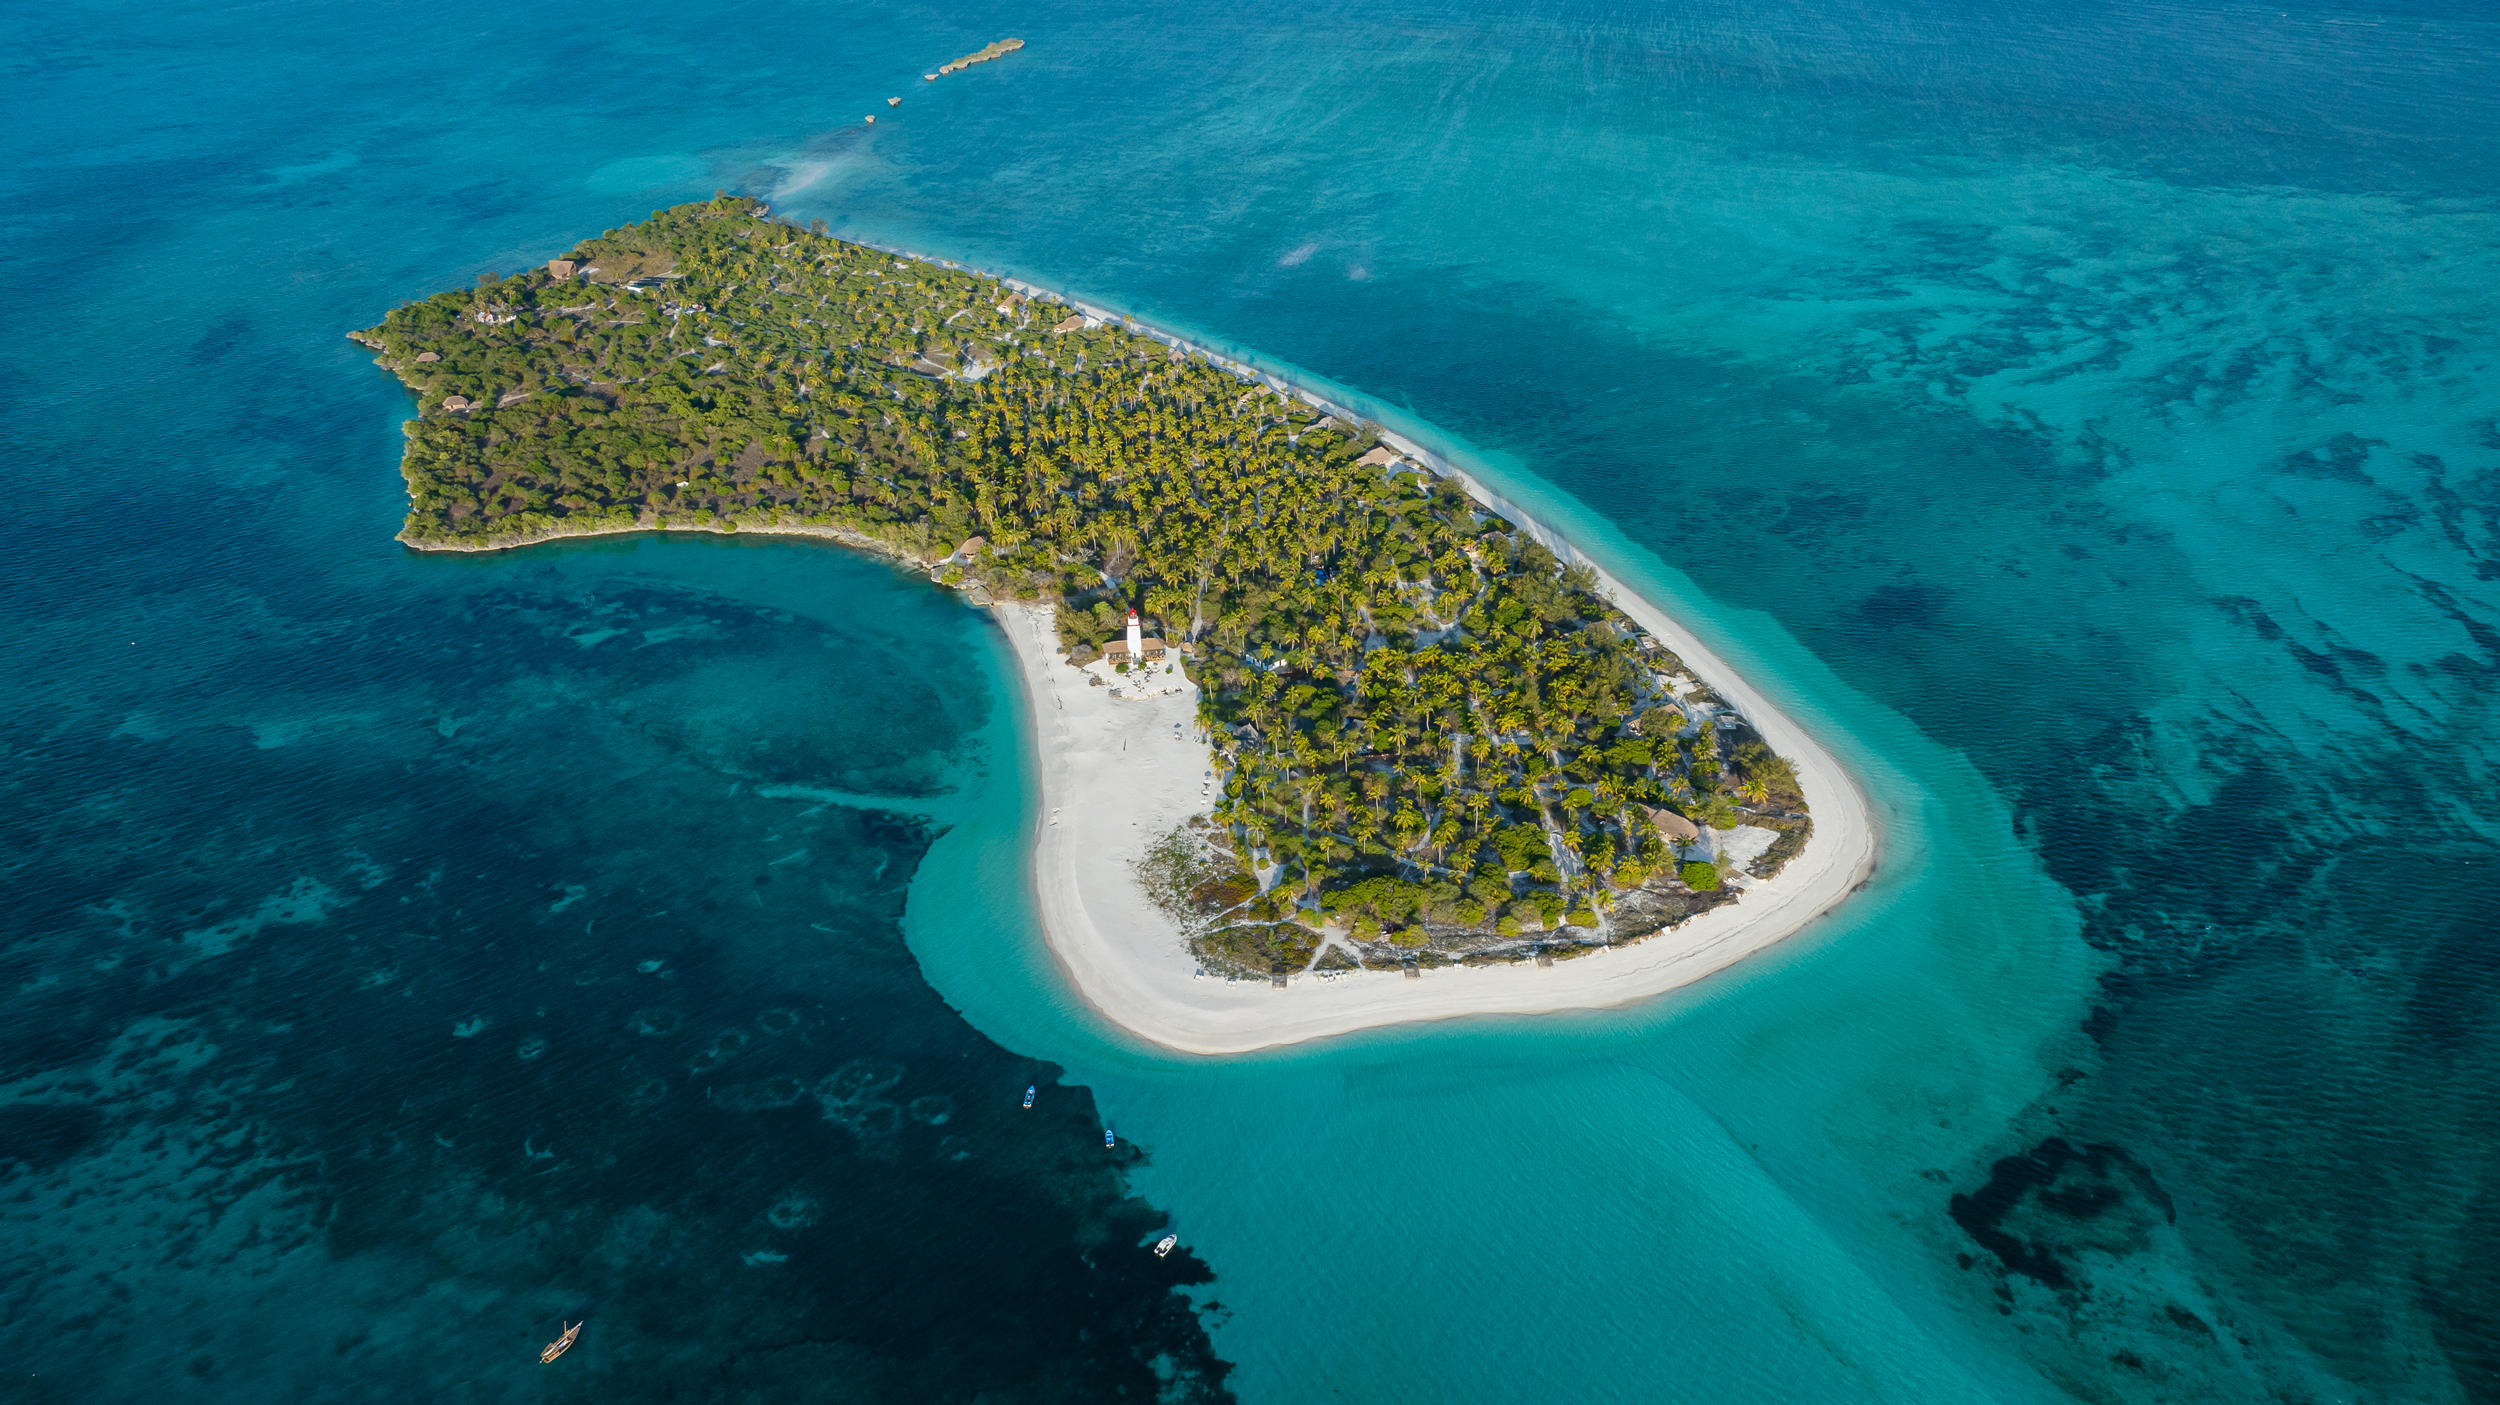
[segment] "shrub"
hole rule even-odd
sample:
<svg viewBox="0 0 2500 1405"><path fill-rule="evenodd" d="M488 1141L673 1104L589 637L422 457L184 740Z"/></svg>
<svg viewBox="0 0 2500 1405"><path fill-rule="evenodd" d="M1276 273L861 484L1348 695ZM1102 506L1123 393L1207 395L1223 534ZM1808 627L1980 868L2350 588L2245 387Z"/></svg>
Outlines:
<svg viewBox="0 0 2500 1405"><path fill-rule="evenodd" d="M1375 916L1385 925L1402 924L1415 913L1424 900L1428 890L1393 877L1379 876L1326 892L1321 901L1332 910L1365 912ZM1453 887L1450 897L1455 898L1457 892Z"/></svg>
<svg viewBox="0 0 2500 1405"><path fill-rule="evenodd" d="M1715 862L1695 861L1684 864L1680 871L1680 876L1686 887L1697 892L1713 891L1721 887L1721 874Z"/></svg>
<svg viewBox="0 0 2500 1405"><path fill-rule="evenodd" d="M1798 788L1794 766L1788 759L1778 756L1760 741L1748 741L1738 747L1734 759L1739 770L1749 778L1759 780L1774 792L1795 792Z"/></svg>
<svg viewBox="0 0 2500 1405"><path fill-rule="evenodd" d="M1495 928L1498 935L1505 937L1515 937L1520 929L1519 917L1506 913L1498 918Z"/></svg>
<svg viewBox="0 0 2500 1405"><path fill-rule="evenodd" d="M1420 926L1408 926L1390 935L1389 940L1395 946L1411 949L1427 945L1429 941L1428 933Z"/></svg>
<svg viewBox="0 0 2500 1405"><path fill-rule="evenodd" d="M1496 831L1492 841L1508 871L1525 870L1537 862L1547 858L1549 851L1543 832L1534 826L1510 823Z"/></svg>

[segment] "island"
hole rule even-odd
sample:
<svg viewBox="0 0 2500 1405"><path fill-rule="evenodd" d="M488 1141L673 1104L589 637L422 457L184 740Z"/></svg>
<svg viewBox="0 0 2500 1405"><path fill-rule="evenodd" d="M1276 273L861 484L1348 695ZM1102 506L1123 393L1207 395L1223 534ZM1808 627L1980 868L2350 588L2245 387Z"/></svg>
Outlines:
<svg viewBox="0 0 2500 1405"><path fill-rule="evenodd" d="M910 563L999 617L1020 658L1045 785L1034 872L1047 937L1082 994L1120 1025L1176 1048L1219 1053L1405 1019L1615 1003L1687 982L1777 940L1836 903L1869 869L1874 844L1863 798L1827 753L1665 617L1483 487L1394 434L1172 337L993 276L845 241L726 194L608 232L540 268L414 302L354 336L417 394L402 464L410 505L400 539L417 550L490 551L571 536L655 530L819 535Z"/></svg>
<svg viewBox="0 0 2500 1405"><path fill-rule="evenodd" d="M936 72L924 74L924 80L933 81L942 76L961 71L975 65L992 61L1024 47L1024 41L1018 37L990 43L978 50L943 65Z"/></svg>

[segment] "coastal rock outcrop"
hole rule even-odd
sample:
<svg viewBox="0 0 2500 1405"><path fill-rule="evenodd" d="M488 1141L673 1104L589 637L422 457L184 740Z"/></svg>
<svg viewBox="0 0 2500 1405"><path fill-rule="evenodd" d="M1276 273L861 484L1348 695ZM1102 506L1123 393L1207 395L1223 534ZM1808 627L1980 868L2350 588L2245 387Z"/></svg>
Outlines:
<svg viewBox="0 0 2500 1405"><path fill-rule="evenodd" d="M936 74L925 74L924 79L934 81L936 77L961 71L974 65L992 61L1024 47L1025 41L1019 38L1009 38L986 45L981 49L941 66Z"/></svg>

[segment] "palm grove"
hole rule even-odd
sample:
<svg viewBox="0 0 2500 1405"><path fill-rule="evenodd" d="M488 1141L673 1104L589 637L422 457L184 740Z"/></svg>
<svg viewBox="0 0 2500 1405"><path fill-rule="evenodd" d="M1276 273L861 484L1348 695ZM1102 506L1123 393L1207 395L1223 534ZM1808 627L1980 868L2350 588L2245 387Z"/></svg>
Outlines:
<svg viewBox="0 0 2500 1405"><path fill-rule="evenodd" d="M769 219L751 201L716 197L601 236L555 266L406 305L358 337L420 394L403 464L412 503L402 539L423 548L495 547L568 534L655 528L818 530L927 562L974 535L986 541L946 575L996 595L1056 601L1062 642L1086 661L1133 607L1182 642L1226 781L1209 824L1158 849L1163 880L1185 891L1202 956L1251 970L1306 958L1331 922L1364 954L1391 960L1489 959L1637 936L1734 896L1712 864L1678 862L1660 825L1757 823L1781 833L1754 871L1769 872L1802 847L1808 828L1793 771L1596 593L1594 582L1445 481L1370 455L1375 436L1146 336L1078 321L973 273L892 256Z"/></svg>

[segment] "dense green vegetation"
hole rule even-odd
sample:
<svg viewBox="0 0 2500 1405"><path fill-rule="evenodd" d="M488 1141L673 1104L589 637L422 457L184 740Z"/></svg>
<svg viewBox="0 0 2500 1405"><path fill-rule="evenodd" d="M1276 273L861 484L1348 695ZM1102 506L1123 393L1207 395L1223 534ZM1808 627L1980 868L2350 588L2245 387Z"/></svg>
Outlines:
<svg viewBox="0 0 2500 1405"><path fill-rule="evenodd" d="M1057 601L1062 638L1083 661L1135 606L1164 638L1188 642L1204 725L1226 768L1195 892L1227 965L1308 958L1324 921L1382 957L1489 949L1561 926L1593 935L1645 893L1650 921L1613 923L1626 936L1734 895L1676 860L1652 810L1719 827L1761 822L1801 845L1805 823L1793 771L1689 680L1673 695L1681 665L1598 596L1593 579L1473 502L1454 482L1364 458L1373 434L1118 326L1066 327L1066 307L1025 303L997 281L771 222L750 200L721 198L658 213L576 250L586 272L494 278L402 308L360 337L420 395L403 465L412 503L402 539L429 548L489 547L572 533L647 528L819 530L883 546L996 596Z"/></svg>

